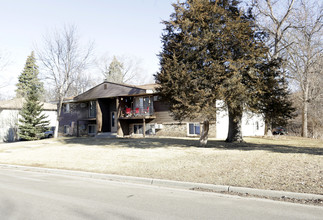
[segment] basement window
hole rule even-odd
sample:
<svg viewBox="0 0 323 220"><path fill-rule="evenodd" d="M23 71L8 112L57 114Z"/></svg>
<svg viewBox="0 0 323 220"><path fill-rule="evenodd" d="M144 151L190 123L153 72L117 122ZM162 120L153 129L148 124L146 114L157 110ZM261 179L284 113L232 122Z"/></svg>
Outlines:
<svg viewBox="0 0 323 220"><path fill-rule="evenodd" d="M134 128L133 132L134 130L134 134L143 134L143 125L141 124L135 124L133 128Z"/></svg>
<svg viewBox="0 0 323 220"><path fill-rule="evenodd" d="M88 133L91 134L96 134L96 126L94 125L88 125Z"/></svg>
<svg viewBox="0 0 323 220"><path fill-rule="evenodd" d="M200 123L188 123L188 135L200 135Z"/></svg>
<svg viewBox="0 0 323 220"><path fill-rule="evenodd" d="M148 135L155 135L155 124L146 124L146 129L145 134Z"/></svg>

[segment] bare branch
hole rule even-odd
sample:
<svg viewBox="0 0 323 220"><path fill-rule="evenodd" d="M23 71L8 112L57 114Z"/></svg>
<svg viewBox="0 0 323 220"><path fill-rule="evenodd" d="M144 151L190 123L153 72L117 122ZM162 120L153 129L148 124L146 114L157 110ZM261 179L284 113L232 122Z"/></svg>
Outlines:
<svg viewBox="0 0 323 220"><path fill-rule="evenodd" d="M54 84L57 98L59 99L58 120L60 116L62 103L63 99L68 95L77 95L77 91L71 91L72 85L76 83L82 77L80 77L91 63L91 57L93 50L93 42L86 47L81 46L77 34L77 30L75 24L70 26L64 26L64 28L60 30L55 30L50 34L43 37L42 48L40 49L36 49L39 61L41 62L41 66L45 74L45 78Z"/></svg>
<svg viewBox="0 0 323 220"><path fill-rule="evenodd" d="M322 37L323 33L322 22L322 9L318 2L311 2L306 0L302 0L300 5L297 9L297 13L293 16L294 24L297 28L293 29L293 31L288 32L288 42L292 42L288 48L288 68L290 72L290 78L296 82L301 92L301 99L302 101L301 105L302 111L302 132L303 136L307 137L307 132L308 120L314 121L308 117L317 116L319 111L318 109L314 112L318 102L323 95L322 84L322 58L323 46Z"/></svg>
<svg viewBox="0 0 323 220"><path fill-rule="evenodd" d="M270 44L271 52L271 58L277 58L286 48L286 44L284 47L282 41L284 37L285 33L288 29L292 28L292 24L287 24L287 19L291 14L293 10L295 0L284 0L283 2L287 4L287 9L282 8L282 1L277 1L273 2L272 0L265 0L265 5L263 0L254 0L254 4L258 12L258 22L261 27L268 33L269 33L273 43ZM267 17L269 19L265 24L263 17Z"/></svg>

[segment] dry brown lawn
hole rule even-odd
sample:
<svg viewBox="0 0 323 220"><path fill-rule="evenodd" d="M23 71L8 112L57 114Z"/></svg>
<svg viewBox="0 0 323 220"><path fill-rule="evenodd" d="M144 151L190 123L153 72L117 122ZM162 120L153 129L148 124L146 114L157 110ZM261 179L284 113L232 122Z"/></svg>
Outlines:
<svg viewBox="0 0 323 220"><path fill-rule="evenodd" d="M231 144L220 141L210 140L207 148L198 147L198 140L190 139L155 138L139 139L111 139L77 138L49 139L31 142L19 142L7 144L0 144L0 163L86 171L144 177L215 184L290 191L308 193L323 194L323 141L285 136L271 138L245 138L246 144Z"/></svg>

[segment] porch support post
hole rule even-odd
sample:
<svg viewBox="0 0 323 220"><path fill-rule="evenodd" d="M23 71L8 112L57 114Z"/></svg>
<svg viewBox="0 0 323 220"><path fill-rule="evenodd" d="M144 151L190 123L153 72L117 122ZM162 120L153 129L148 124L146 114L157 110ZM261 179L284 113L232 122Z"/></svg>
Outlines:
<svg viewBox="0 0 323 220"><path fill-rule="evenodd" d="M145 123L145 118L143 118L143 136L145 139L145 129L146 131L145 126L146 128Z"/></svg>
<svg viewBox="0 0 323 220"><path fill-rule="evenodd" d="M99 102L99 100L97 100L96 103L96 126L97 124L96 129L96 134L102 132L102 113L101 108Z"/></svg>
<svg viewBox="0 0 323 220"><path fill-rule="evenodd" d="M120 100L119 102L120 97L117 97L116 100L116 105L117 113L116 117L117 125L117 136L122 136L124 135L122 130L121 123L119 119L120 116L121 118L121 109Z"/></svg>

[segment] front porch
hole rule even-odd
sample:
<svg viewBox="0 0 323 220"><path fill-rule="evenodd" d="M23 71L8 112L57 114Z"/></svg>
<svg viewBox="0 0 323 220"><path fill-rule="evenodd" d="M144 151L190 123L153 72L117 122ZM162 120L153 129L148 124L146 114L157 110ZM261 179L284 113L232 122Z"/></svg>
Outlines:
<svg viewBox="0 0 323 220"><path fill-rule="evenodd" d="M146 123L150 123L153 119L157 119L154 113L153 96L127 96L125 97L103 98L94 101L88 101L87 107L88 116L78 120L77 123L77 136L83 135L80 132L80 125L88 130L88 135L94 136L98 136L98 134L109 133L116 133L118 137L126 136L130 136L134 134L140 134L144 136L151 133L146 131ZM149 124L147 128L149 130Z"/></svg>
<svg viewBox="0 0 323 220"><path fill-rule="evenodd" d="M153 96L129 96L125 97L119 97L118 100L119 105L118 106L118 131L117 129L118 136L139 135L139 134L145 137L147 133L146 128L146 123L148 123L154 119L156 119L156 115L154 113Z"/></svg>
<svg viewBox="0 0 323 220"><path fill-rule="evenodd" d="M149 117L153 117L154 115L153 96L138 96L136 97L131 96L127 97L120 97L118 98L119 104L119 110L120 108L119 117L117 118L127 119L142 118Z"/></svg>

